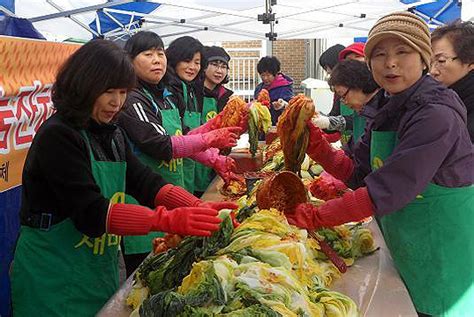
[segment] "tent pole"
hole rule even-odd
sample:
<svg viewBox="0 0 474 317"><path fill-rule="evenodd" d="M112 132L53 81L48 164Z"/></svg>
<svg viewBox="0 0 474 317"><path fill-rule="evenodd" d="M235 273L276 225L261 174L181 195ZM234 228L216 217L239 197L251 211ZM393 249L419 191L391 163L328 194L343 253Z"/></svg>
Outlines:
<svg viewBox="0 0 474 317"><path fill-rule="evenodd" d="M46 20L58 18L65 17L91 11L94 11L105 8L131 2L135 2L132 0L119 0L121 1L108 2L98 5L89 6L87 7L70 10L60 12L31 18L27 19L32 23Z"/></svg>
<svg viewBox="0 0 474 317"><path fill-rule="evenodd" d="M72 16L69 16L69 18L77 24L85 29L89 32L96 36L100 35L99 34L93 30L87 25L82 22L76 18ZM64 12L64 9L55 3L51 0L46 0L46 2L52 6L57 10L60 12Z"/></svg>

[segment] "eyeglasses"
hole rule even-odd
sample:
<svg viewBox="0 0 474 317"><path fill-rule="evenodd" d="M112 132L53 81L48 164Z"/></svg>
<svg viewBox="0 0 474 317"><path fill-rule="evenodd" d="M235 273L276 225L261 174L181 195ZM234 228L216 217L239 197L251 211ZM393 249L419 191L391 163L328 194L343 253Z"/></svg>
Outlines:
<svg viewBox="0 0 474 317"><path fill-rule="evenodd" d="M214 68L226 71L228 70L228 66L224 64L220 64L211 62L210 64L209 62L209 65L214 67Z"/></svg>
<svg viewBox="0 0 474 317"><path fill-rule="evenodd" d="M346 102L346 98L351 89L352 88L348 88L344 94L342 95L340 95L340 99L344 102Z"/></svg>
<svg viewBox="0 0 474 317"><path fill-rule="evenodd" d="M447 61L453 61L459 58L457 56L451 57L447 57L441 56L436 59L432 60L431 61L431 67L444 68L446 65Z"/></svg>

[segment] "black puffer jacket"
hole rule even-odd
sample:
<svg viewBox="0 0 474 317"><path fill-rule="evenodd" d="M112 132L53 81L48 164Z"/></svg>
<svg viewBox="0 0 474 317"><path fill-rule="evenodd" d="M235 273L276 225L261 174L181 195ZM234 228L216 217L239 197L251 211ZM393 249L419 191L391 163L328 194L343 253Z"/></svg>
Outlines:
<svg viewBox="0 0 474 317"><path fill-rule="evenodd" d="M449 87L455 91L459 96L463 102L467 109L467 125L471 140L474 144L474 70L471 71L464 77Z"/></svg>

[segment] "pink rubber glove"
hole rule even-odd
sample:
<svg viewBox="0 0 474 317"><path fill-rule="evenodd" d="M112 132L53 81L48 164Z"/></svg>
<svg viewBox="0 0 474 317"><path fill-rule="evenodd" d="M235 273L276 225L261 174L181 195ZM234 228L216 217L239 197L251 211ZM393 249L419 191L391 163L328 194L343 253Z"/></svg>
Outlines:
<svg viewBox="0 0 474 317"><path fill-rule="evenodd" d="M331 227L343 224L352 221L359 221L374 214L374 208L366 187L361 187L354 191L347 192L340 198L330 200L318 207L308 203L299 204L296 209L294 214L285 214L289 223L305 229L312 230L322 227Z"/></svg>
<svg viewBox="0 0 474 317"><path fill-rule="evenodd" d="M110 208L107 217L107 232L119 235L143 235L153 231L160 231L182 235L203 236L210 236L212 232L218 230L222 220L218 217L218 211L212 208L194 207L181 207L169 210L162 206L158 206L154 211L148 208L137 205L118 203L120 204L113 204Z"/></svg>
<svg viewBox="0 0 474 317"><path fill-rule="evenodd" d="M322 131L309 120L307 124L310 131L309 144L306 152L311 158L322 166L331 175L344 182L348 180L352 174L354 166L352 160L346 156L343 150L337 150L332 147L326 139Z"/></svg>
<svg viewBox="0 0 474 317"><path fill-rule="evenodd" d="M219 148L219 149L231 147L237 145L237 140L239 137L242 129L238 127L231 127L225 128L218 129L202 134L204 140L208 148Z"/></svg>
<svg viewBox="0 0 474 317"><path fill-rule="evenodd" d="M189 134L182 136L171 136L172 147L173 153L173 158L179 158L188 157L193 154L198 153L207 149L208 148L207 144L204 139L202 134L190 135Z"/></svg>
<svg viewBox="0 0 474 317"><path fill-rule="evenodd" d="M185 206L193 206L209 208L217 210L226 209L237 209L238 205L232 202L225 202L203 201L191 194L181 187L172 185L173 184L167 184L161 188L159 192L155 195L155 206L162 205L169 209Z"/></svg>
<svg viewBox="0 0 474 317"><path fill-rule="evenodd" d="M225 184L227 184L232 180L238 180L241 178L234 174L235 168L235 161L231 158L219 154L218 149L212 148L207 150L191 156L191 158L205 165L214 169L220 177L224 180Z"/></svg>

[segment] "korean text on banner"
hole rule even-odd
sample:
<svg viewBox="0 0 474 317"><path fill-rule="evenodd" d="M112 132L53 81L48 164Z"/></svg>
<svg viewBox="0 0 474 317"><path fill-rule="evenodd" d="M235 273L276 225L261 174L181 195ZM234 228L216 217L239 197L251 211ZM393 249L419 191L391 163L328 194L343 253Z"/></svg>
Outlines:
<svg viewBox="0 0 474 317"><path fill-rule="evenodd" d="M51 89L58 69L64 62L80 45L57 43L0 36L0 167L0 193L21 184L21 175L26 155L35 134L40 126L54 111L51 100Z"/></svg>

